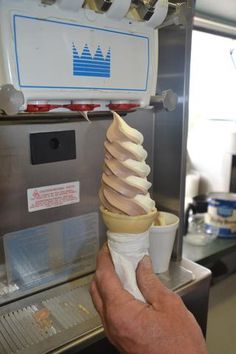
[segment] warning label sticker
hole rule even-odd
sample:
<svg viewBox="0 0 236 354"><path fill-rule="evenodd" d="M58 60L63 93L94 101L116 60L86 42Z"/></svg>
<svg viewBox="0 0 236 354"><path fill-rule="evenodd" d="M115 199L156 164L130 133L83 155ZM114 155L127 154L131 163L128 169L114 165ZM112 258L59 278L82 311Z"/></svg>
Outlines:
<svg viewBox="0 0 236 354"><path fill-rule="evenodd" d="M36 188L28 189L27 191L28 207L28 211L31 212L57 207L77 203L79 203L80 199L80 183L80 181L73 182L55 185Z"/></svg>

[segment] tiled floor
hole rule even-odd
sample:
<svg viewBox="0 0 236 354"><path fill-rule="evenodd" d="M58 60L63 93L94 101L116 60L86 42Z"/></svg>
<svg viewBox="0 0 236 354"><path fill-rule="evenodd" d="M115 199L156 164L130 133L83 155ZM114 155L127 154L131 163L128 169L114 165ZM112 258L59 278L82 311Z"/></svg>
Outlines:
<svg viewBox="0 0 236 354"><path fill-rule="evenodd" d="M217 284L211 287L210 293L209 314L208 319L207 342L209 354L236 354L236 274L234 274Z"/></svg>

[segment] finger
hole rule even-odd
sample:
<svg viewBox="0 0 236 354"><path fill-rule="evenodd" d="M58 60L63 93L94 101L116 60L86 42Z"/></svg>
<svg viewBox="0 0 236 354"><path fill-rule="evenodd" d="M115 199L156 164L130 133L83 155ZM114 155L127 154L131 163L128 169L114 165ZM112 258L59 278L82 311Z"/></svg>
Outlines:
<svg viewBox="0 0 236 354"><path fill-rule="evenodd" d="M145 256L140 262L139 264L136 272L137 282L139 288L147 302L153 305L158 305L158 303L162 298L163 300L163 296L170 293L169 289L166 288L161 282L153 271L152 269L152 265L149 257Z"/></svg>
<svg viewBox="0 0 236 354"><path fill-rule="evenodd" d="M103 303L97 288L95 280L93 279L91 284L90 287L90 293L94 306L102 319L104 318L104 316Z"/></svg>
<svg viewBox="0 0 236 354"><path fill-rule="evenodd" d="M107 304L110 302L116 301L124 302L134 298L133 296L126 291L123 287L119 278L115 271L115 269L111 259L110 253L107 245L104 245L99 254L97 261L97 270L95 275L95 279L98 290L100 295L103 302Z"/></svg>
<svg viewBox="0 0 236 354"><path fill-rule="evenodd" d="M104 310L104 306L98 290L96 284L95 280L93 280L90 287L90 292L93 303L97 311L100 316L104 329L108 337L109 337L109 333L105 319L106 317Z"/></svg>
<svg viewBox="0 0 236 354"><path fill-rule="evenodd" d="M110 337L109 330L109 325L107 325L106 319L106 315L104 311L104 308L103 303L97 288L95 280L93 280L90 286L90 292L93 303L95 307L101 318L102 323L107 337L112 344L115 345L113 338Z"/></svg>

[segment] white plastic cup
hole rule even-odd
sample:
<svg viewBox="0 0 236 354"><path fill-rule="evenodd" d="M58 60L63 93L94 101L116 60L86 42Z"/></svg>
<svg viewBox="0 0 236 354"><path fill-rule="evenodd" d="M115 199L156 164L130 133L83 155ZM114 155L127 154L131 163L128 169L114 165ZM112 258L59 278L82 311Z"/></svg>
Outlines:
<svg viewBox="0 0 236 354"><path fill-rule="evenodd" d="M150 240L149 252L153 267L154 273L162 273L168 271L171 256L177 229L179 224L179 218L175 215L170 213L164 212L160 212L160 218L165 220L165 225L156 226L152 225L149 232L149 242Z"/></svg>

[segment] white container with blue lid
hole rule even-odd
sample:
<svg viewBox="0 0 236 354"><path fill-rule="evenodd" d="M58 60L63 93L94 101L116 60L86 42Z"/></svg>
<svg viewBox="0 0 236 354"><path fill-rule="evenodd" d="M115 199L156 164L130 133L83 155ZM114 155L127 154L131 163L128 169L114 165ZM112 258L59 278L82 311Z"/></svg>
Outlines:
<svg viewBox="0 0 236 354"><path fill-rule="evenodd" d="M205 227L211 229L211 228L218 229L218 237L229 238L236 237L236 194L232 193L213 193L209 195L208 204L208 209L205 215Z"/></svg>

